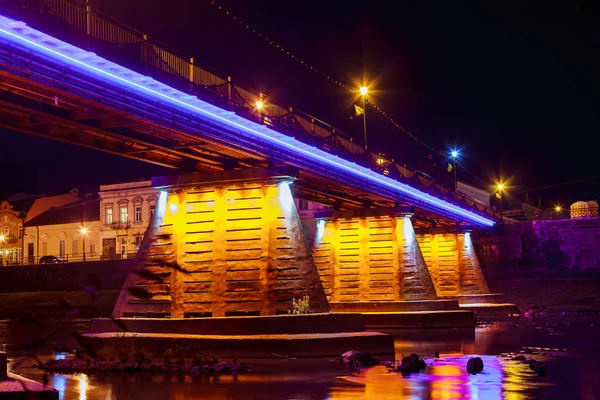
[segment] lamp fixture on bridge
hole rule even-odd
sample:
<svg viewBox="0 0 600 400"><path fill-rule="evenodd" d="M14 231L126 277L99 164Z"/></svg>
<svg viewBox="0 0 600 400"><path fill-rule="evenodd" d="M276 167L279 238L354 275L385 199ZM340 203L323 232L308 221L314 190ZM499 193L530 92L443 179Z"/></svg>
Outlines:
<svg viewBox="0 0 600 400"><path fill-rule="evenodd" d="M258 111L262 111L262 110L264 106L264 105L263 101L259 100L255 103L256 108Z"/></svg>
<svg viewBox="0 0 600 400"><path fill-rule="evenodd" d="M359 92L362 98L363 119L364 139L365 151L368 149L367 140L366 114L366 101L368 94L369 91L368 86L363 85L359 88Z"/></svg>
<svg viewBox="0 0 600 400"><path fill-rule="evenodd" d="M459 150L455 149L453 149L450 154L453 161L454 179L454 190L457 191L457 160L459 156Z"/></svg>
<svg viewBox="0 0 600 400"><path fill-rule="evenodd" d="M562 211L562 206L560 205L556 205L554 209L556 213L561 213Z"/></svg>

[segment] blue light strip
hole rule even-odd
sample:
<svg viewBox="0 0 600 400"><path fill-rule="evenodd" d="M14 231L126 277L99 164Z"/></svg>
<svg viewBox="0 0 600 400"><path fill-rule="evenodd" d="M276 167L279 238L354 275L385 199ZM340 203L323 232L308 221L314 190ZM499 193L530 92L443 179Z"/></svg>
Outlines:
<svg viewBox="0 0 600 400"><path fill-rule="evenodd" d="M241 133L248 134L289 151L297 156L301 156L325 166L335 168L339 171L348 173L356 178L367 179L370 183L385 189L389 189L416 202L428 205L459 220L482 226L493 226L495 222L478 214L437 198L410 186L399 182L361 166L301 142L295 139L277 132L267 127L245 119L232 112L224 110L170 87L155 80L132 71L89 52L83 50L26 26L23 22L15 21L0 15L0 37L9 42L76 68L85 73L91 73L97 78L114 83L132 90L138 95L149 96L155 100L159 100L195 113L197 116L221 123L236 129Z"/></svg>

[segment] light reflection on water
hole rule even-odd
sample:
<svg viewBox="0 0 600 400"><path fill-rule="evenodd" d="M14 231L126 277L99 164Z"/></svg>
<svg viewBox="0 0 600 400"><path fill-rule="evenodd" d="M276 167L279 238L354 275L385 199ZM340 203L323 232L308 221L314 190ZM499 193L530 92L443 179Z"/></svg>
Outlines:
<svg viewBox="0 0 600 400"><path fill-rule="evenodd" d="M599 355L596 329L559 329L513 328L501 325L474 330L422 331L405 331L391 332L395 335L396 360L413 352L426 359L428 366L424 372L406 377L388 371L382 365L363 370L359 374L353 373L346 365L328 360L280 360L268 363L248 362L257 366L257 371L237 376L200 377L118 373L74 374L50 374L49 383L60 391L60 399L99 400L116 399L222 399L256 400L287 399L343 400L362 399L386 400L397 399L522 399L573 398L594 399L600 390L596 377L600 375L600 369L595 360ZM497 353L518 351L523 346L569 347L569 351L558 350L531 356L545 364L549 376L540 378L524 364L496 357ZM477 375L470 375L465 371L468 357L480 355L484 361L484 372ZM17 372L41 382L42 372L36 369L24 368ZM438 361L432 355L439 350L442 355Z"/></svg>

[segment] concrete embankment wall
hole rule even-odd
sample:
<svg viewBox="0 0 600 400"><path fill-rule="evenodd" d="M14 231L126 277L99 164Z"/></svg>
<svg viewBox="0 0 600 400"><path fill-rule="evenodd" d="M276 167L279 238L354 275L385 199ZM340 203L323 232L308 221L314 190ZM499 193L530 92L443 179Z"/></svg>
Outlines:
<svg viewBox="0 0 600 400"><path fill-rule="evenodd" d="M477 237L474 241L479 259L489 268L499 265L532 265L545 266L558 269L600 270L600 218L588 218L584 219L574 219L531 221L505 225L503 234L486 235Z"/></svg>
<svg viewBox="0 0 600 400"><path fill-rule="evenodd" d="M121 290L126 277L125 271L129 268L133 260L111 260L109 261L99 261L41 265L0 267L0 293L29 292L37 292L80 291L90 284L93 278L99 283L102 290Z"/></svg>

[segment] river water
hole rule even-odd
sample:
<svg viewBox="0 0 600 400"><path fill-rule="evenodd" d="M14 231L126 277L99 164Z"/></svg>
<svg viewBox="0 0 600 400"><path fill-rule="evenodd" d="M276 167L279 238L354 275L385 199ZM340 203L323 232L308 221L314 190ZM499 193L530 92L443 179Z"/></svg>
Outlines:
<svg viewBox="0 0 600 400"><path fill-rule="evenodd" d="M600 363L599 317L593 316L558 316L498 323L470 329L440 330L406 330L390 332L395 338L396 359L414 352L426 359L428 366L424 372L406 377L388 371L382 365L356 372L342 363L327 359L269 360L241 360L257 366L255 371L235 376L205 377L193 378L175 374L171 376L135 373L49 374L49 384L59 390L61 399L95 400L100 399L230 399L249 400L296 399L300 400L353 399L395 400L400 399L600 399ZM544 363L547 373L546 377L539 377L525 364L496 356L500 353L518 352L524 347L532 348L533 353L525 356ZM26 337L23 330L5 322L0 324L0 339L12 360L18 356L11 345ZM34 380L43 381L43 372L31 366L34 362L27 362L13 371ZM483 373L470 376L465 369L468 357L481 356L485 365ZM41 358L64 357L69 355L48 349L40 349ZM77 328L85 331L86 323L82 322ZM436 360L433 355L437 350L441 357ZM66 341L66 337L59 337L58 341Z"/></svg>

